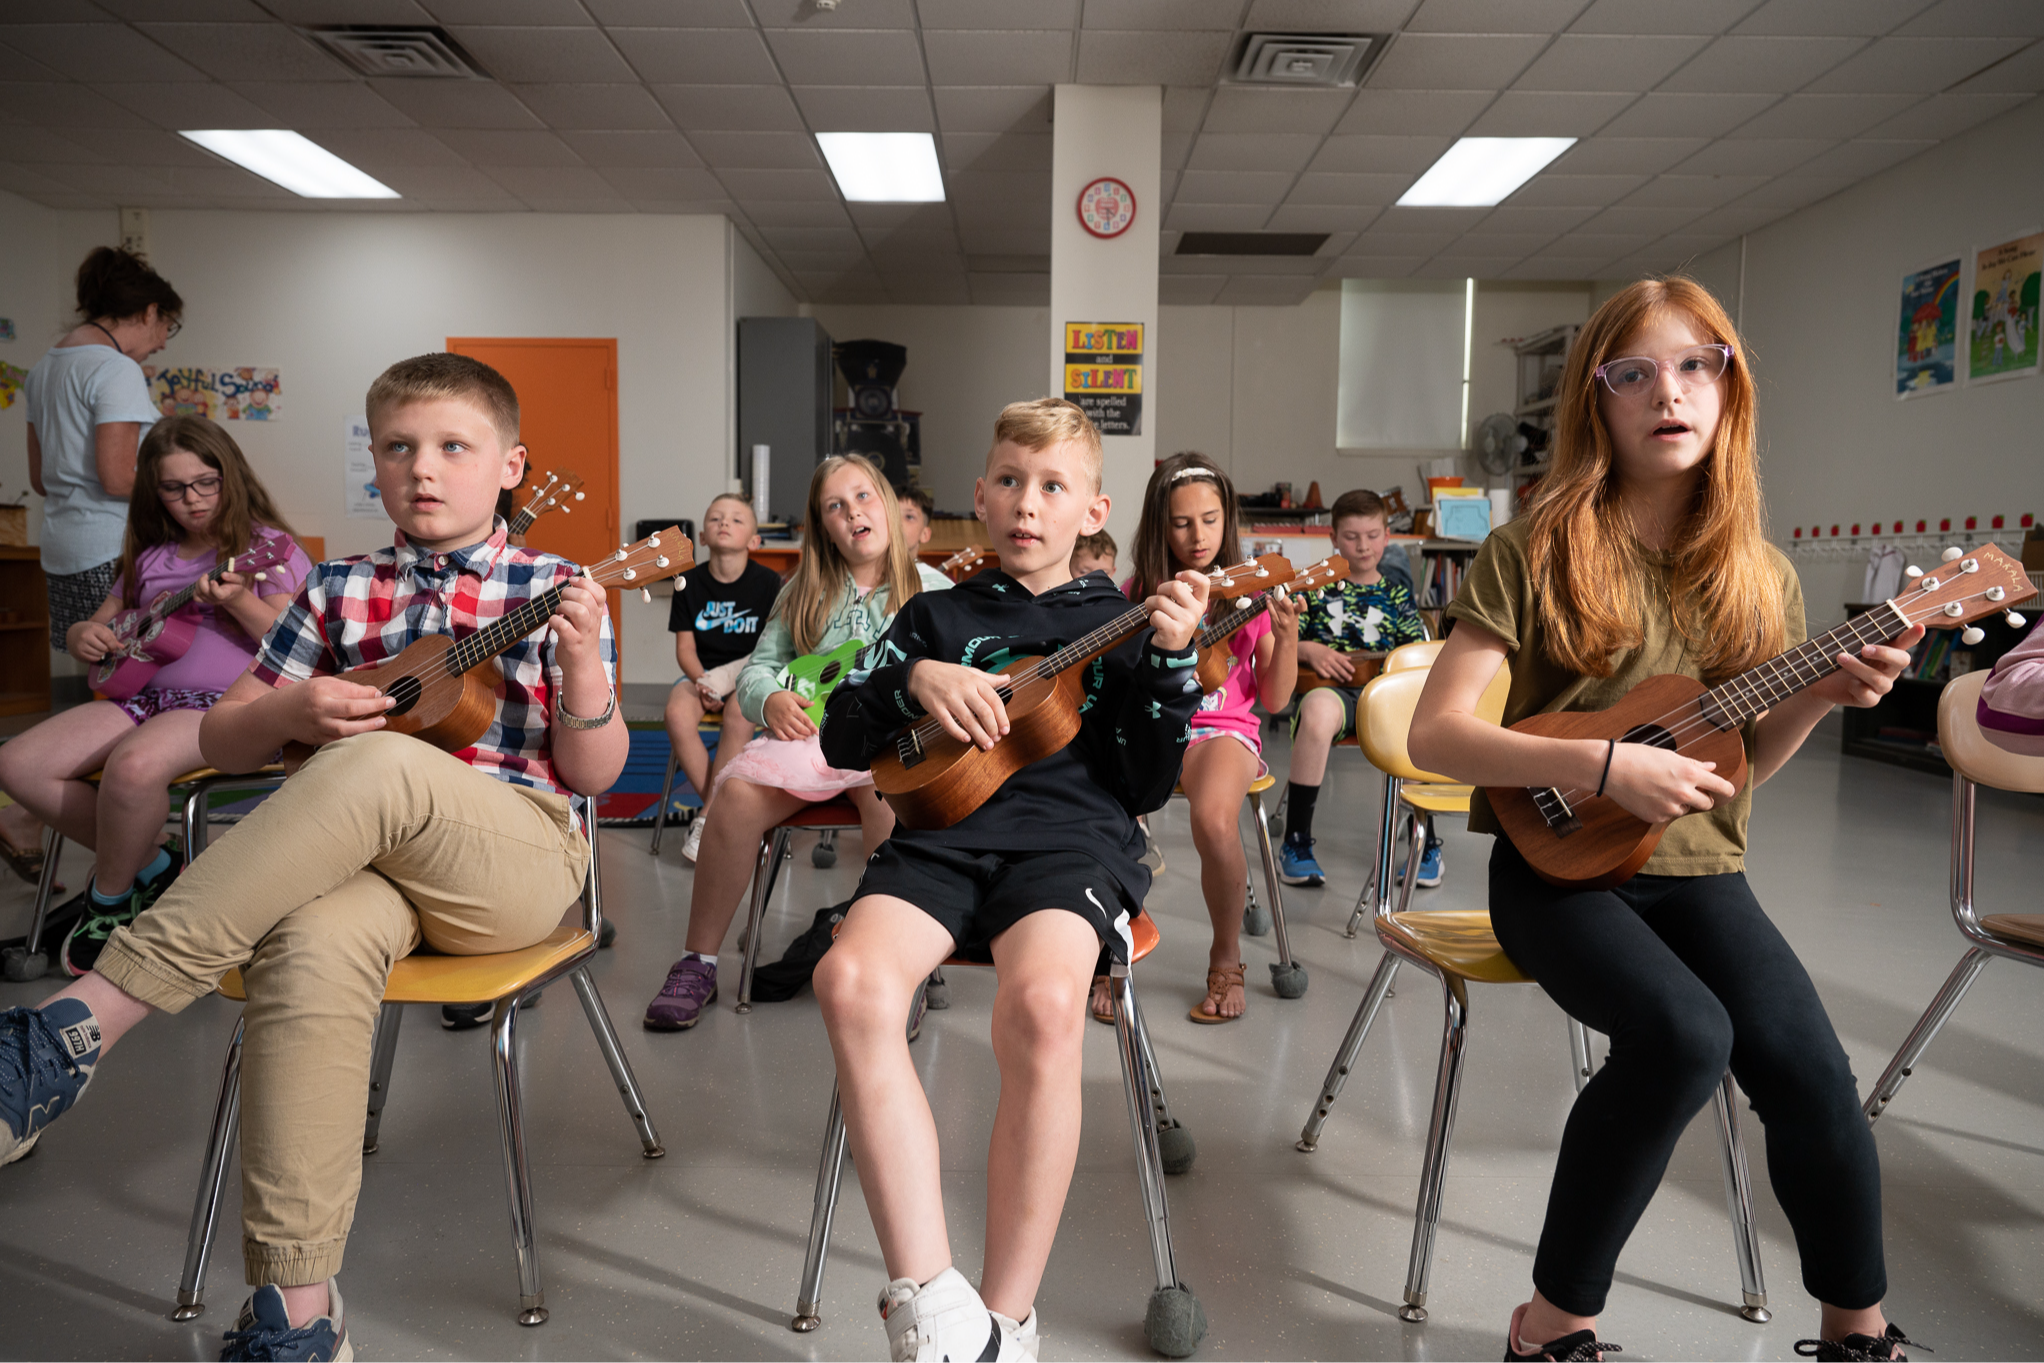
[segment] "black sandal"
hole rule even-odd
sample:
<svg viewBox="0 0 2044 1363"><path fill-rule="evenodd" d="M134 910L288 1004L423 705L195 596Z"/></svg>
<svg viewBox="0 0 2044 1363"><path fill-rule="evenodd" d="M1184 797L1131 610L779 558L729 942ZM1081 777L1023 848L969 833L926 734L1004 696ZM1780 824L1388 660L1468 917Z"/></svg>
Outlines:
<svg viewBox="0 0 2044 1363"><path fill-rule="evenodd" d="M1904 1346L1934 1352L1929 1347L1909 1339L1899 1327L1890 1321L1882 1337L1875 1337L1856 1333L1847 1335L1843 1340L1806 1339L1797 1342L1794 1348L1796 1355L1815 1359L1822 1363L1871 1363L1876 1360L1907 1360L1908 1356L1901 1351Z"/></svg>
<svg viewBox="0 0 2044 1363"><path fill-rule="evenodd" d="M1594 1363L1606 1354L1623 1353L1622 1346L1597 1340L1593 1331L1585 1329L1562 1336L1536 1347L1536 1352L1524 1353L1516 1352L1516 1339L1508 1338L1505 1363L1533 1363L1550 1359L1554 1363Z"/></svg>

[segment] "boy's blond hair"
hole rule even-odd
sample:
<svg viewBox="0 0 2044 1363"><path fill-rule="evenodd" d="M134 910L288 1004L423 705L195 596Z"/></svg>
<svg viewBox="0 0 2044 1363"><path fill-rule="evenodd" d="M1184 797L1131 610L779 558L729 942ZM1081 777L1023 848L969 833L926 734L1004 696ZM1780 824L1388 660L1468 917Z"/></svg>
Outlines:
<svg viewBox="0 0 2044 1363"><path fill-rule="evenodd" d="M1012 443L1031 451L1038 451L1060 443L1071 442L1078 445L1095 494L1102 488L1103 458L1100 432L1082 408L1064 399L1046 397L1031 401L1011 403L1003 408L996 422L989 454L1002 443Z"/></svg>
<svg viewBox="0 0 2044 1363"><path fill-rule="evenodd" d="M520 420L519 401L511 384L496 369L472 357L437 351L400 361L387 368L370 386L366 400L367 419L373 427L385 410L415 402L450 399L467 401L485 414L507 447L519 444Z"/></svg>
<svg viewBox="0 0 2044 1363"><path fill-rule="evenodd" d="M757 528L757 515L751 502L741 494L729 492L716 494L706 508L705 517L721 502L732 502L742 507L754 520L755 528Z"/></svg>

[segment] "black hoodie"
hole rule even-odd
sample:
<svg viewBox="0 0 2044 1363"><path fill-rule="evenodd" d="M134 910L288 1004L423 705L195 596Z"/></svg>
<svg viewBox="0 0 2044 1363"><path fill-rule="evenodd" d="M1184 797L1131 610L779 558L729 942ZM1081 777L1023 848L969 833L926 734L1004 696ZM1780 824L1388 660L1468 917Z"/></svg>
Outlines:
<svg viewBox="0 0 2044 1363"><path fill-rule="evenodd" d="M1153 645L1147 626L1136 637L1082 668L1081 731L1066 748L1015 773L986 803L949 829L896 829L895 838L981 854L1070 850L1092 856L1113 876L1134 905L1143 903L1151 876L1140 860L1145 845L1133 817L1164 805L1178 778L1192 716L1201 698L1193 647L1168 652ZM840 769L863 770L904 725L924 715L907 693L910 670L922 658L969 665L992 673L1018 657L1045 655L1126 613L1133 604L1098 571L1036 595L996 568L942 592L921 592L904 604L884 638L871 648L827 703L820 739L824 759Z"/></svg>

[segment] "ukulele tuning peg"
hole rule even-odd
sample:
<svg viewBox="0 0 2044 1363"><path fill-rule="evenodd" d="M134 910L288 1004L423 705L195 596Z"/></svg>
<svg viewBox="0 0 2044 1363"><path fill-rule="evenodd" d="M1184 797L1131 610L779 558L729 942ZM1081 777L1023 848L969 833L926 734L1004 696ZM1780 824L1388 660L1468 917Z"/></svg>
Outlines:
<svg viewBox="0 0 2044 1363"><path fill-rule="evenodd" d="M1970 646L1980 643L1984 638L1984 631L1976 627L1970 626L1960 633L1962 642Z"/></svg>
<svg viewBox="0 0 2044 1363"><path fill-rule="evenodd" d="M1941 556L1942 561L1949 562L1962 557L1963 550L1957 546L1950 546L1944 550Z"/></svg>
<svg viewBox="0 0 2044 1363"><path fill-rule="evenodd" d="M2027 623L2026 618L2021 613L2014 611L2008 611L2005 617L2006 623L2012 628L2021 628Z"/></svg>
<svg viewBox="0 0 2044 1363"><path fill-rule="evenodd" d="M2004 588L1998 585L1989 588L1984 594L1986 599L1990 601L1999 601L2005 599L2006 593Z"/></svg>
<svg viewBox="0 0 2044 1363"><path fill-rule="evenodd" d="M579 502L585 500L587 494L581 491L577 491L575 494L575 500Z"/></svg>
<svg viewBox="0 0 2044 1363"><path fill-rule="evenodd" d="M633 581L638 577L635 569L627 568L623 571L622 576L625 581Z"/></svg>
<svg viewBox="0 0 2044 1363"><path fill-rule="evenodd" d="M656 566L663 569L669 566L670 561L666 556L662 555L656 557L655 562Z"/></svg>
<svg viewBox="0 0 2044 1363"><path fill-rule="evenodd" d="M621 546L615 553L613 557L613 561L622 562L627 558L626 550Z"/></svg>
<svg viewBox="0 0 2044 1363"><path fill-rule="evenodd" d="M1957 601L1947 602L1943 609L1943 613L1949 617L1959 617L1965 614L1964 607Z"/></svg>
<svg viewBox="0 0 2044 1363"><path fill-rule="evenodd" d="M1923 570L1915 565L1911 565L1905 568L1905 576L1911 579L1920 578L1923 574Z"/></svg>
<svg viewBox="0 0 2044 1363"><path fill-rule="evenodd" d="M259 582L266 582L268 576L266 571L259 571L254 574L254 579Z"/></svg>
<svg viewBox="0 0 2044 1363"><path fill-rule="evenodd" d="M641 587L640 592L643 601L649 605L652 601L652 596L649 587Z"/></svg>
<svg viewBox="0 0 2044 1363"><path fill-rule="evenodd" d="M649 547L656 548L660 547L661 543L660 537L656 534L648 538L647 543Z"/></svg>
<svg viewBox="0 0 2044 1363"><path fill-rule="evenodd" d="M559 509L564 516L571 513L572 508L561 506Z"/></svg>

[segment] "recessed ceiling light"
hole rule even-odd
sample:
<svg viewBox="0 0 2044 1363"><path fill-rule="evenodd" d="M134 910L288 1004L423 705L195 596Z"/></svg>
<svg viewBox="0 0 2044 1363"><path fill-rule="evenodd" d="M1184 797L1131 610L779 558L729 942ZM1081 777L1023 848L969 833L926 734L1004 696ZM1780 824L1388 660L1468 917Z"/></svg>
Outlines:
<svg viewBox="0 0 2044 1363"><path fill-rule="evenodd" d="M1485 207L1498 204L1574 144L1577 139L1569 137L1486 138L1462 137L1397 201L1398 206Z"/></svg>
<svg viewBox="0 0 2044 1363"><path fill-rule="evenodd" d="M823 132L815 135L845 200L857 202L942 202L945 197L942 178L932 136L926 133Z"/></svg>
<svg viewBox="0 0 2044 1363"><path fill-rule="evenodd" d="M227 160L304 198L388 199L401 197L397 192L293 130L263 129L259 130L181 130L179 135Z"/></svg>

